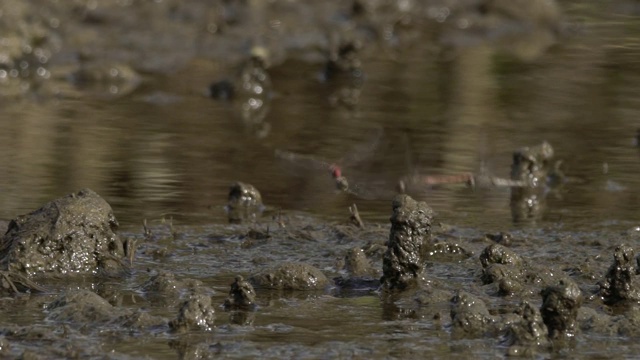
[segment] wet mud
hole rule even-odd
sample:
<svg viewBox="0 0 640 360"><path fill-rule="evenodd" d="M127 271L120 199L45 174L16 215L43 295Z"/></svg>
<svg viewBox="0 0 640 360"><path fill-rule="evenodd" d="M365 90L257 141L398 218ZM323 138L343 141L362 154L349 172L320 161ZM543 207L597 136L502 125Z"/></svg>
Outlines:
<svg viewBox="0 0 640 360"><path fill-rule="evenodd" d="M433 212L425 202L417 202L407 195L400 195L393 200L393 214L391 218L392 225L386 252L383 259L383 276L381 280L384 288L390 290L403 290L416 285L423 271L426 248L431 240L431 223Z"/></svg>
<svg viewBox="0 0 640 360"><path fill-rule="evenodd" d="M334 308L331 302L353 299L380 307L382 319L425 322L454 342L484 339L504 354L529 356L571 347L584 336L620 333L628 335L637 333L633 326L640 313L635 295L640 289L635 280L637 266L634 249L628 245L606 246L595 241L584 247L594 249L615 260L610 266L603 260L593 262L593 255L583 254L590 267L576 267L576 259L564 259L547 270L532 242L550 240L520 240L531 235L519 234L508 249L481 233L451 242L452 232L463 231L453 226L432 226L437 218L426 203L416 201L407 195L398 195L390 205L390 226L369 226L362 228L348 221L349 212L345 210L345 225L318 223L315 219L285 212L277 219L256 220L250 224L218 227L200 230L146 225L141 233L121 233L110 227L110 238L141 239L140 249L127 276L101 278L99 270L89 271L90 281L77 275L57 273L57 281L44 282L49 289L40 295L27 288L16 288L3 303L3 309L41 307L39 318L51 324L68 324L64 348L80 356L93 356L93 352L76 343L76 328L98 340L100 333L134 332L140 336L156 336L159 331L175 351L191 354L195 351L213 354L222 351L187 342L183 334L200 334L204 339L219 336L227 324L248 326L259 332L261 318L271 312L285 311L295 318L312 305L339 316L347 304ZM220 283L207 278L193 279L184 271L166 270L167 260L157 261L143 249L167 241L173 242L173 256L190 261L192 266L201 261L212 264L211 273ZM51 348L40 349L29 344L34 333L47 324L37 325L4 325L0 330L7 354L43 356L44 351L62 351ZM260 226L269 226L269 241L250 247L242 246L246 231L259 231ZM62 202L89 197L94 211L109 208L97 194L85 190L63 198ZM300 257L297 262L281 261L269 254L275 251L291 256L301 248L315 249L315 257ZM59 219L59 213L45 212L25 229L51 227L51 219ZM233 268L240 276L224 270L227 264L241 260L246 266ZM218 239L201 243L203 231L217 233ZM74 247L61 248L61 257L68 258ZM7 277L3 275L3 287L9 289ZM56 332L46 336L57 342ZM16 231L12 221L8 234ZM359 311L356 302L349 311ZM629 241L637 235L631 233L626 236ZM38 273L24 273L39 279Z"/></svg>
<svg viewBox="0 0 640 360"><path fill-rule="evenodd" d="M154 213L122 228L116 219L119 209L93 190L83 189L50 201L31 212L0 223L0 358L184 358L455 358L635 356L640 350L634 339L640 335L640 259L636 255L640 234L637 226L563 229L562 223L543 222L547 209L570 182L560 167L565 153L523 134L512 134L523 146L513 152L510 179L466 172L450 176L416 176L411 169L372 182L379 191L365 191L341 165L283 150L290 139L272 139L272 124L266 120L273 102L296 99L298 89L282 89L280 76L290 67L305 68L306 86L319 88L328 108L345 122L371 115L360 106L369 76L367 64L378 53L389 57L389 73L399 72L403 54L421 47L420 62L431 56L445 63L472 49L487 50L501 76L517 67L526 68L578 29L567 22L561 9L577 7L554 1L329 1L310 4L294 1L261 1L47 2L6 0L0 7L0 94L4 102L88 102L87 113L103 104L131 98L161 107L183 102L175 93L151 92L157 82L169 82L199 66L212 69L209 77L196 86L180 84L208 101L207 106L226 107L241 120L241 129L251 141L247 144L224 138L232 147L217 151L215 161L174 166L182 171L251 155L250 146L259 146L259 155L250 164L267 164L265 174L235 182L214 205L188 208L207 220L192 224ZM445 223L419 186L462 188L480 197L496 187L505 190L513 228L478 229ZM329 191L312 189L302 196L283 182L276 160L308 163L324 172L317 184L329 184ZM131 179L159 180L164 161L138 162L107 183L124 198L132 189L121 184ZM304 212L268 203L307 196L319 198L344 212L323 218L307 207ZM387 150L404 159L409 145L376 128L376 144L364 150L370 157L384 133ZM181 180L189 191L172 196L205 199L212 184L196 189L186 177ZM305 123L292 121L288 125L314 148L317 128L304 129ZM423 93L397 94L393 85L394 116L408 110L407 99ZM164 137L124 140L142 148L167 141L176 131L171 128ZM373 200L383 204L386 221L370 220ZM464 217L465 207L452 203L449 211ZM208 221L216 209L226 217L224 222ZM293 106L288 116L303 117L319 108L299 114ZM205 177L227 179L212 168ZM152 162L155 171L135 171ZM177 147L163 150L191 156ZM198 122L191 132L207 133ZM61 109L62 116L85 112ZM449 88L448 77L435 86ZM421 122L426 109L415 109ZM263 185L281 192L261 192ZM407 80L393 74L391 83ZM492 217L489 202L483 218ZM370 173L384 172L379 163ZM476 130L464 124L465 134ZM458 100L454 90L445 95ZM207 107L194 110L209 115ZM409 123L403 134L414 132ZM451 126L445 117L439 126Z"/></svg>
<svg viewBox="0 0 640 360"><path fill-rule="evenodd" d="M230 188L228 199L228 203L225 208L230 223L239 223L249 221L254 221L261 214L264 209L260 192L251 184L247 184L240 182L238 182L233 184Z"/></svg>
<svg viewBox="0 0 640 360"><path fill-rule="evenodd" d="M101 274L114 276L125 271L127 267L124 261L128 251L132 251L117 234L118 223L109 204L96 193L88 189L84 189L46 204L41 208L29 214L17 217L9 223L6 233L0 240L0 266L9 274L37 278L78 274Z"/></svg>
<svg viewBox="0 0 640 360"><path fill-rule="evenodd" d="M322 290L329 285L329 281L322 271L310 265L303 263L284 263L251 276L249 280L255 287L259 288L281 290Z"/></svg>

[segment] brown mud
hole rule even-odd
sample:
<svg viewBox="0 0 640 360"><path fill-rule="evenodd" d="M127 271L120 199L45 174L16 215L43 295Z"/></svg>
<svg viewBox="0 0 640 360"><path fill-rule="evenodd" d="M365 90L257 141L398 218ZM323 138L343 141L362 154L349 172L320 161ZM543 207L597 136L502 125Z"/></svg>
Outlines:
<svg viewBox="0 0 640 360"><path fill-rule="evenodd" d="M194 359L199 358L500 358L506 356L549 358L632 357L639 353L640 317L640 232L637 224L638 154L631 141L637 127L638 6L622 0L598 4L559 0L449 1L177 1L5 1L0 4L0 116L1 160L0 237L0 358ZM498 156L490 175L477 168L487 153ZM321 171L298 169L300 159Z"/></svg>
<svg viewBox="0 0 640 360"><path fill-rule="evenodd" d="M266 218L246 225L192 227L151 227L144 233L123 233L116 236L140 240L140 250L128 273L100 274L98 262L90 278L69 272L50 278L48 266L24 275L38 279L47 290L39 294L32 289L20 288L3 298L2 308L9 320L0 328L6 356L95 356L100 350L83 346L86 336L98 342L106 336L117 336L97 349L112 349L123 355L136 353L131 346L141 338L156 345L145 347L144 354L159 358L169 348L188 358L197 354L230 356L232 348L271 357L271 346L283 347L275 344L257 348L265 331L282 332L302 341L288 350L315 351L323 348L306 343L303 329L339 325L362 334L377 334L395 321L414 323L416 336L435 336L451 344L478 343L492 354L528 355L571 351L591 337L638 335L635 325L640 308L635 297L640 288L635 280L636 268L633 248L615 243L638 241L635 231L620 235L618 239L604 240L597 234L566 235L559 239L526 231L520 232L509 249L478 232L433 224L432 210L425 204L400 194L390 207L391 226L327 224L301 214L284 212L286 227ZM269 239L252 247L242 246L244 234L268 229ZM170 241L173 250L166 259L157 260L145 250ZM358 341L343 339L328 341L349 354ZM536 243L543 240L556 255L551 259L538 251ZM47 346L33 340L34 332L46 332ZM45 225L60 215L45 213L38 221ZM438 243L440 254L449 251L451 256L426 256ZM377 356L389 351L371 344L372 355ZM61 246L62 257L75 253L74 247ZM458 245L451 244L451 235L460 231ZM22 312L40 308L27 319ZM358 320L371 324L367 329L359 328ZM3 277L4 290L9 289L7 277ZM416 342L408 339L405 346L416 346ZM85 189L83 194L98 195ZM71 244L75 239L62 237ZM61 325L63 334L55 332ZM74 224L81 230L84 223ZM183 263L181 270L173 265Z"/></svg>

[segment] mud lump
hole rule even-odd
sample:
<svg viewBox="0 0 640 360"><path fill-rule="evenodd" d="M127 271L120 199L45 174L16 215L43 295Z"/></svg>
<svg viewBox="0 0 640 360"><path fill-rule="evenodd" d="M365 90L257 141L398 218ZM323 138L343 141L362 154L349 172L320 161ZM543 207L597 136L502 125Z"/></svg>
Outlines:
<svg viewBox="0 0 640 360"><path fill-rule="evenodd" d="M208 331L214 328L215 312L210 297L205 295L193 295L192 297L181 304L177 317L169 322L169 327L175 331L200 330Z"/></svg>
<svg viewBox="0 0 640 360"><path fill-rule="evenodd" d="M241 223L241 222L254 220L264 209L260 192L252 185L240 182L235 182L230 188L228 199L228 203L225 208L228 214L229 223Z"/></svg>
<svg viewBox="0 0 640 360"><path fill-rule="evenodd" d="M426 248L431 239L431 223L433 216L433 210L424 202L418 202L407 195L403 194L395 197L392 204L393 212L390 220L392 225L386 251L383 258L383 274L381 282L384 289L393 290L403 290L415 284L423 269Z"/></svg>
<svg viewBox="0 0 640 360"><path fill-rule="evenodd" d="M524 187L511 188L511 197L510 204L514 221L519 221L529 219L534 219L540 216L545 206L544 195L543 191L549 177L556 168L553 161L554 153L553 147L546 141L539 145L530 147L525 147L513 153L513 161L511 171L511 176L512 180L523 181L528 185Z"/></svg>
<svg viewBox="0 0 640 360"><path fill-rule="evenodd" d="M225 301L224 304L225 309L250 309L255 306L256 294L254 289L252 285L248 282L241 276L237 276L235 280L231 285L229 296Z"/></svg>
<svg viewBox="0 0 640 360"><path fill-rule="evenodd" d="M0 240L0 269L28 276L54 276L73 273L96 273L104 271L113 273L123 269L126 256L126 247L116 232L118 223L109 204L92 190L84 189L48 203L41 208L26 215L20 216L10 222L7 232Z"/></svg>
<svg viewBox="0 0 640 360"><path fill-rule="evenodd" d="M599 294L605 303L611 304L626 300L633 301L640 301L640 283L636 275L638 270L634 264L635 253L632 247L622 244L615 249L614 256L614 261L606 273L605 279L598 284L600 287Z"/></svg>
<svg viewBox="0 0 640 360"><path fill-rule="evenodd" d="M340 289L363 290L374 290L378 289L380 285L379 276L379 272L377 269L373 268L363 249L359 247L354 247L347 251L344 258L344 267L343 271L346 272L346 275L334 278L334 282Z"/></svg>
<svg viewBox="0 0 640 360"><path fill-rule="evenodd" d="M524 262L516 253L502 245L498 244L492 244L484 249L480 256L480 261L483 268L481 277L484 284L496 284L498 288L498 293L502 295L510 295L518 292L522 290L525 276Z"/></svg>
<svg viewBox="0 0 640 360"><path fill-rule="evenodd" d="M321 290L329 285L329 281L325 275L318 269L310 265L302 263L283 263L271 269L266 270L257 274L252 275L249 280L252 284L258 288L262 288L284 290Z"/></svg>
<svg viewBox="0 0 640 360"><path fill-rule="evenodd" d="M459 335L463 334L468 335L481 335L486 333L495 331L497 319L490 314L484 302L478 298L464 291L459 291L451 300L451 319L454 330Z"/></svg>
<svg viewBox="0 0 640 360"><path fill-rule="evenodd" d="M578 311L582 303L582 295L578 286L571 279L563 279L553 286L549 286L542 290L543 303L540 310L544 322L548 329L549 338L554 339L574 336L577 329L577 317Z"/></svg>

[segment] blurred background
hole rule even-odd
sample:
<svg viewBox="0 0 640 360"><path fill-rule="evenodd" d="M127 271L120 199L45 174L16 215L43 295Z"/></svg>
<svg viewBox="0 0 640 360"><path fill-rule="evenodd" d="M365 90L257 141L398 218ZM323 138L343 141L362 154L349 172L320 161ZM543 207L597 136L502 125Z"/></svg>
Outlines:
<svg viewBox="0 0 640 360"><path fill-rule="evenodd" d="M464 185L412 186L407 192L431 205L441 221L493 231L533 225L579 228L610 226L630 227L637 221L640 161L636 136L640 107L640 2L615 0L593 2L558 0L356 0L352 1L240 0L154 0L73 1L1 0L0 11L0 218L9 219L36 209L48 201L88 186L108 200L121 224L139 226L144 219L172 218L179 224L226 223L224 208L230 184L239 180L259 188L269 216L279 209L307 212L332 222L348 218L347 206L356 203L365 222L388 222L391 199L399 179L414 174L455 174L485 170L508 179L514 150L548 141L569 180L560 188L538 193L542 208L524 221L513 216L509 188L472 189ZM274 156L279 149L339 163L343 173L364 195L338 193L328 171Z"/></svg>

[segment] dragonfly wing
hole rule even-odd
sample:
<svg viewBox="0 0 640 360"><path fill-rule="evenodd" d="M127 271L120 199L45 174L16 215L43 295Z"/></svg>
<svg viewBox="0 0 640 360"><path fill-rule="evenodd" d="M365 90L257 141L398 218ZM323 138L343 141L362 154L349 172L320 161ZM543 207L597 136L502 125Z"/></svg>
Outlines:
<svg viewBox="0 0 640 360"><path fill-rule="evenodd" d="M298 167L309 170L326 171L332 171L333 165L325 161L310 155L300 154L284 150L277 149L275 152L275 157L282 160L286 161Z"/></svg>
<svg viewBox="0 0 640 360"><path fill-rule="evenodd" d="M346 192L361 199L366 200L380 200L391 199L398 193L389 188L388 184L369 184L365 185L361 183L354 184L350 184L350 185Z"/></svg>
<svg viewBox="0 0 640 360"><path fill-rule="evenodd" d="M361 163L368 159L371 159L377 148L379 147L384 134L383 128L377 128L370 137L367 141L352 148L351 151L340 160L340 164L347 166L353 166Z"/></svg>

